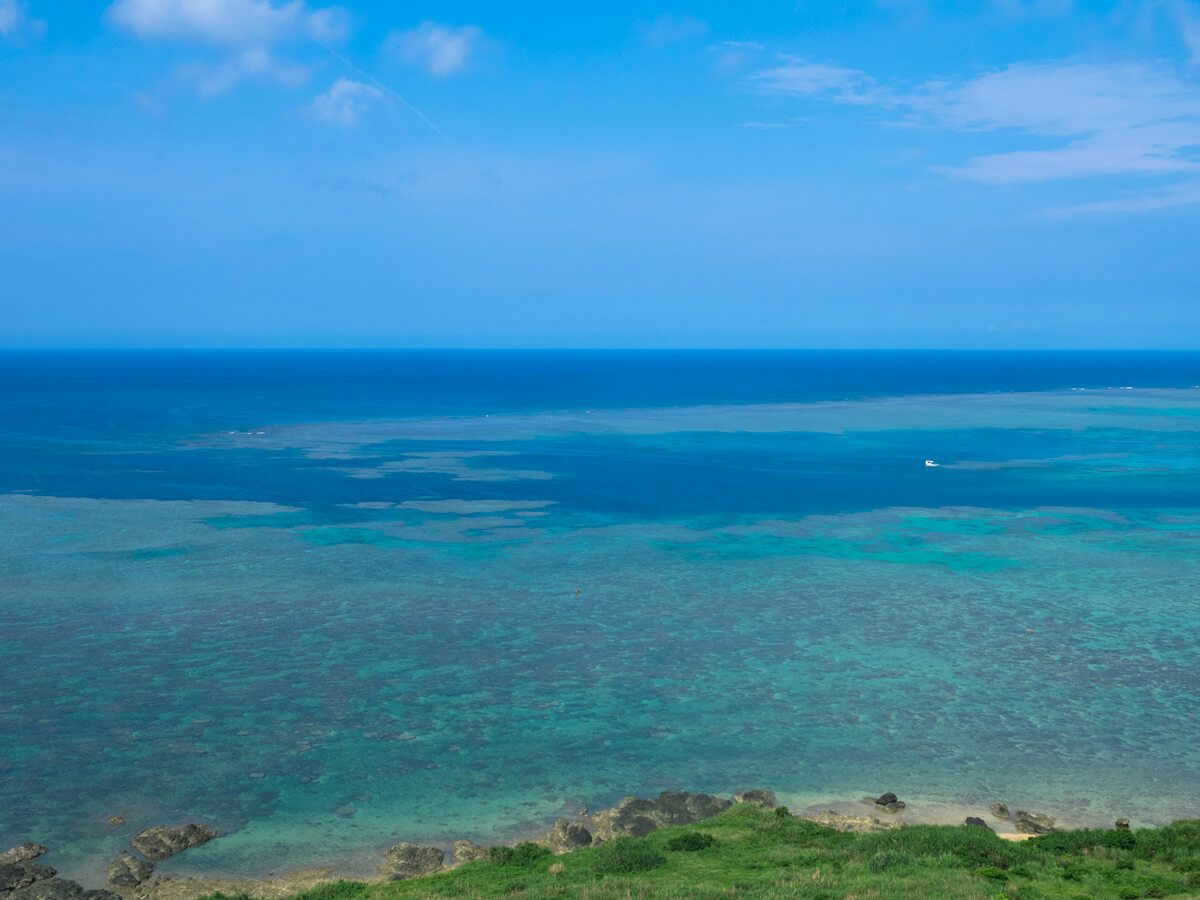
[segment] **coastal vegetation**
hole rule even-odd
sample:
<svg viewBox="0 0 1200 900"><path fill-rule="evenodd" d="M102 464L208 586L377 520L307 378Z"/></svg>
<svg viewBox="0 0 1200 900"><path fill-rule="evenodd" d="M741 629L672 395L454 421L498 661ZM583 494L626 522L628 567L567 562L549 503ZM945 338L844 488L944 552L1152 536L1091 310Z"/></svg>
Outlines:
<svg viewBox="0 0 1200 900"><path fill-rule="evenodd" d="M595 846L556 855L518 846L432 876L383 883L341 882L326 884L297 896L294 900L390 900L449 897L602 898L696 898L719 897L888 898L897 897L1034 900L1060 898L1200 897L1200 821L1179 821L1163 828L1057 831L1016 842L1002 839L986 827L913 825L867 834L841 832L787 813L740 802L709 819L686 826L659 828L642 837L620 837Z"/></svg>

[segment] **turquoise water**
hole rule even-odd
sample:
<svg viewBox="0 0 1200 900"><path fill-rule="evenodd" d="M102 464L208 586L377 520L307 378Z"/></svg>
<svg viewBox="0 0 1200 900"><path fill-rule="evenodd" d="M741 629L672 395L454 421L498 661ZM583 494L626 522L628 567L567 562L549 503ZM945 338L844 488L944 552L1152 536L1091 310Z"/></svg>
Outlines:
<svg viewBox="0 0 1200 900"><path fill-rule="evenodd" d="M1007 356L971 372L949 355L581 357L548 379L545 356L444 357L239 359L17 356L0 360L7 386L0 472L0 775L0 846L38 839L67 874L91 872L141 827L162 822L208 821L224 836L162 867L255 874L331 859L361 870L394 841L501 840L630 793L771 787L801 806L896 789L919 815L1004 800L1050 810L1079 825L1127 815L1144 824L1200 814L1200 388L1200 357Z"/></svg>

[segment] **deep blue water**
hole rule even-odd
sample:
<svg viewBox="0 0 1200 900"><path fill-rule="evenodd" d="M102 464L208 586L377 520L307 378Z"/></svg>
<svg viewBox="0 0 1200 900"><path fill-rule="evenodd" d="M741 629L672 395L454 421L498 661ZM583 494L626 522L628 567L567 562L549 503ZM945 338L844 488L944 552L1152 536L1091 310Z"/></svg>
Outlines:
<svg viewBox="0 0 1200 900"><path fill-rule="evenodd" d="M162 821L209 820L225 835L166 867L216 867L249 874L334 857L353 867L395 840L498 839L631 792L772 787L803 807L895 788L911 800L912 815L949 816L1002 799L1064 809L1081 824L1125 813L1146 822L1200 813L1200 729L1192 712L1200 698L1200 545L1200 353L147 351L0 353L0 772L0 844L32 839L55 846L63 871L90 871L129 838L102 823L119 812L132 830Z"/></svg>

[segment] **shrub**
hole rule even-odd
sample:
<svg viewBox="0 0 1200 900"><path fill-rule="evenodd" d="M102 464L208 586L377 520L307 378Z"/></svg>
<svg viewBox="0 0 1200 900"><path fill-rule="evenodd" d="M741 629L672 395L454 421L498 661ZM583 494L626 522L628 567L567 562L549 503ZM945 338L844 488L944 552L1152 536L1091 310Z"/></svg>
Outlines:
<svg viewBox="0 0 1200 900"><path fill-rule="evenodd" d="M1200 856L1185 857L1172 864L1174 869L1182 873L1193 874L1200 874Z"/></svg>
<svg viewBox="0 0 1200 900"><path fill-rule="evenodd" d="M626 874L650 870L665 864L667 858L645 840L627 837L619 837L600 846L596 854L594 866L596 872L603 874Z"/></svg>
<svg viewBox="0 0 1200 900"><path fill-rule="evenodd" d="M338 882L320 884L310 890L298 894L293 900L349 900L367 891L369 887L366 883L362 882L339 880Z"/></svg>
<svg viewBox="0 0 1200 900"><path fill-rule="evenodd" d="M866 859L866 866L870 871L878 873L905 866L913 862L913 858L905 853L893 850L883 850Z"/></svg>
<svg viewBox="0 0 1200 900"><path fill-rule="evenodd" d="M995 866L985 866L975 870L975 874L986 879L997 881L1006 881L1009 877L1006 871Z"/></svg>
<svg viewBox="0 0 1200 900"><path fill-rule="evenodd" d="M665 846L668 851L676 851L693 852L702 850L715 844L716 840L712 835L702 832L687 832L670 838Z"/></svg>
<svg viewBox="0 0 1200 900"><path fill-rule="evenodd" d="M788 808L785 806L779 806L774 809L774 814L777 818L784 819L788 818L790 815Z"/></svg>
<svg viewBox="0 0 1200 900"><path fill-rule="evenodd" d="M500 865L512 865L526 867L530 867L551 856L551 851L545 847L531 842L525 842L514 847L504 846L494 846L489 849L489 859L494 863Z"/></svg>

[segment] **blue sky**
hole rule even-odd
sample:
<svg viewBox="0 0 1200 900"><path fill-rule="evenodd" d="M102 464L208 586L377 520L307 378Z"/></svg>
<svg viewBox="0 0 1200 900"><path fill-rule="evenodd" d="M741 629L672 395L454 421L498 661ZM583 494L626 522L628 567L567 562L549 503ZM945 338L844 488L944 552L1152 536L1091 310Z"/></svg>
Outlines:
<svg viewBox="0 0 1200 900"><path fill-rule="evenodd" d="M0 346L557 346L1194 347L1200 344L1200 0L1085 3L1080 0L905 0L566 4L277 0L0 0Z"/></svg>

